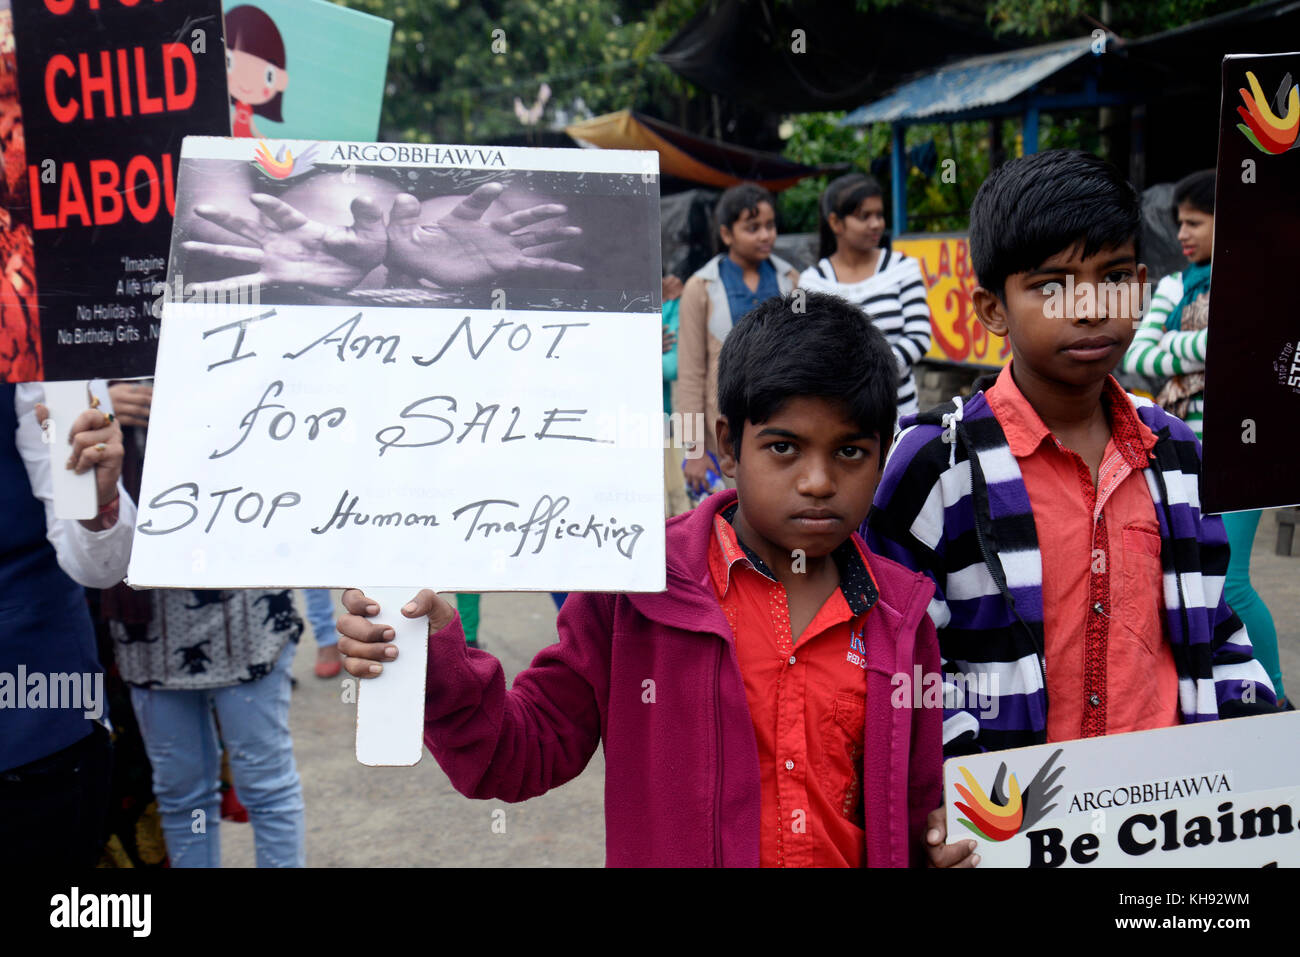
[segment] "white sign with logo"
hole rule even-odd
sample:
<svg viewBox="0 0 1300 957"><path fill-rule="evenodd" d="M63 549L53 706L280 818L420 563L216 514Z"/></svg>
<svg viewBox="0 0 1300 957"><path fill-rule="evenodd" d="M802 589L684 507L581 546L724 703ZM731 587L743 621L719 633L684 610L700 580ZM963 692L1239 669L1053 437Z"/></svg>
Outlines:
<svg viewBox="0 0 1300 957"><path fill-rule="evenodd" d="M151 313L162 320L149 435L128 581L134 586L175 588L362 587L380 602L403 650L358 700L358 758L367 764L413 764L420 755L426 638L423 622L398 619L398 608L422 586L451 591L662 591L665 583L660 243L657 154L644 152L187 138L182 149L168 281L152 290Z"/></svg>
<svg viewBox="0 0 1300 957"><path fill-rule="evenodd" d="M663 443L657 156L645 153L190 139L182 152L170 275L157 306L163 318L140 507L128 580L135 586L185 588L401 586L456 591L533 590L656 591L665 588Z"/></svg>
<svg viewBox="0 0 1300 957"><path fill-rule="evenodd" d="M944 780L949 842L974 837L983 867L1231 867L1300 866L1300 712L1224 720L952 758L945 762Z"/></svg>

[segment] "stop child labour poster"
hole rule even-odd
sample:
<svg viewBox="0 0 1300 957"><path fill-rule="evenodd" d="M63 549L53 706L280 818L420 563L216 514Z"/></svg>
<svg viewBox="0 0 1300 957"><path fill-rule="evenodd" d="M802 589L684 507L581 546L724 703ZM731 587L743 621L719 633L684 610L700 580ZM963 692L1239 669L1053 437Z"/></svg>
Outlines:
<svg viewBox="0 0 1300 957"><path fill-rule="evenodd" d="M975 838L982 867L1300 867L1300 714L1288 713L1217 721L950 758L944 765L948 841Z"/></svg>
<svg viewBox="0 0 1300 957"><path fill-rule="evenodd" d="M657 155L639 152L192 138L185 143L140 508L128 580L134 586L204 588L378 585L466 590L660 590L664 588L663 439Z"/></svg>
<svg viewBox="0 0 1300 957"><path fill-rule="evenodd" d="M1214 236L1206 350L1202 496L1202 511L1216 513L1300 504L1300 461L1296 454L1294 422L1300 411L1300 334L1293 283L1296 241L1300 230L1300 53L1229 57L1223 60L1223 92L1216 185Z"/></svg>
<svg viewBox="0 0 1300 957"><path fill-rule="evenodd" d="M12 54L4 54L7 71L0 79L0 138L5 150L4 280L0 283L0 380L16 381L145 376L152 374L158 332L154 287L165 277L179 148L185 134L229 132L220 0L29 0L4 2L5 30L12 30Z"/></svg>

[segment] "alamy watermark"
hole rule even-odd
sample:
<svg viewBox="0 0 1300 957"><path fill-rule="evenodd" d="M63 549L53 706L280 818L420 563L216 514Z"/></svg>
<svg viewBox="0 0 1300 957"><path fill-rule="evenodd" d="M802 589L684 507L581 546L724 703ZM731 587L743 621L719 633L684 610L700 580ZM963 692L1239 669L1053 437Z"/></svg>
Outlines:
<svg viewBox="0 0 1300 957"><path fill-rule="evenodd" d="M978 711L980 718L995 719L1000 712L999 677L996 673L978 672L949 673L925 672L918 663L911 673L903 672L895 673L891 678L891 705L896 708L943 708L947 710L963 710Z"/></svg>
<svg viewBox="0 0 1300 957"><path fill-rule="evenodd" d="M104 673L60 673L28 672L25 665L19 664L16 673L0 672L0 709L39 709L82 710L85 719L98 720L105 714Z"/></svg>
<svg viewBox="0 0 1300 957"><path fill-rule="evenodd" d="M615 444L624 448L682 448L684 457L690 459L702 457L705 451L706 420L703 413L663 413L651 414L639 411L630 411L621 405L615 413L605 413L593 416L590 420L593 441Z"/></svg>
<svg viewBox="0 0 1300 957"><path fill-rule="evenodd" d="M72 886L67 894L54 894L49 901L51 909L49 923L52 928L116 928L129 929L134 937L148 937L151 932L151 895L147 893L82 893L78 886Z"/></svg>
<svg viewBox="0 0 1300 957"><path fill-rule="evenodd" d="M233 279L219 282L199 283L185 283L183 274L177 272L170 283L156 281L151 288L156 297L150 305L150 314L155 318L163 318L163 306L168 302L181 303L195 303L242 308L261 305L261 283L244 279Z"/></svg>
<svg viewBox="0 0 1300 957"><path fill-rule="evenodd" d="M1151 283L1128 282L1110 283L1075 282L1072 274L1066 274L1064 281L1049 282L1040 288L1048 300L1043 313L1050 318L1109 317L1140 319L1150 306L1153 288Z"/></svg>

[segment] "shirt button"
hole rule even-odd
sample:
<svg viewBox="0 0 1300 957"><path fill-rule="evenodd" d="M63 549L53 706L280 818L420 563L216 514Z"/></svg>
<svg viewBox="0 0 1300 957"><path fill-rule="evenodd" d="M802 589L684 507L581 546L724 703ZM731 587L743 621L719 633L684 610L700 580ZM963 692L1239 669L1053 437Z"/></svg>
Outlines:
<svg viewBox="0 0 1300 957"><path fill-rule="evenodd" d="M795 766L793 760L788 760L784 763L787 770L793 770Z"/></svg>
<svg viewBox="0 0 1300 957"><path fill-rule="evenodd" d="M1103 605L1099 602L1095 602L1091 609L1097 614L1103 614Z"/></svg>
<svg viewBox="0 0 1300 957"><path fill-rule="evenodd" d="M790 665L794 665L796 662L796 657L792 655L792 656L789 657L788 662Z"/></svg>
<svg viewBox="0 0 1300 957"><path fill-rule="evenodd" d="M1101 698L1096 694L1089 695L1089 704L1093 706L1099 706Z"/></svg>

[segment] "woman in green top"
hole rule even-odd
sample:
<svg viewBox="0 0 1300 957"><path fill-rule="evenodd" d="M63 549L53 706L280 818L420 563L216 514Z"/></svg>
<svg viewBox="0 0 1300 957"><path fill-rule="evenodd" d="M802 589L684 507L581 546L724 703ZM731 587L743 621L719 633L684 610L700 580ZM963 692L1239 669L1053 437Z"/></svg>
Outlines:
<svg viewBox="0 0 1300 957"><path fill-rule="evenodd" d="M1175 186L1173 212L1183 253L1191 263L1184 271L1163 277L1122 364L1123 371L1153 377L1170 377L1155 399L1163 408L1184 419L1200 439L1202 435L1208 307L1214 224L1215 171L1210 169L1188 175ZM1225 599L1243 621L1258 659L1270 674L1279 702L1285 700L1275 626L1270 612L1250 582L1248 566L1261 511L1222 514L1230 546L1230 560L1225 583Z"/></svg>

